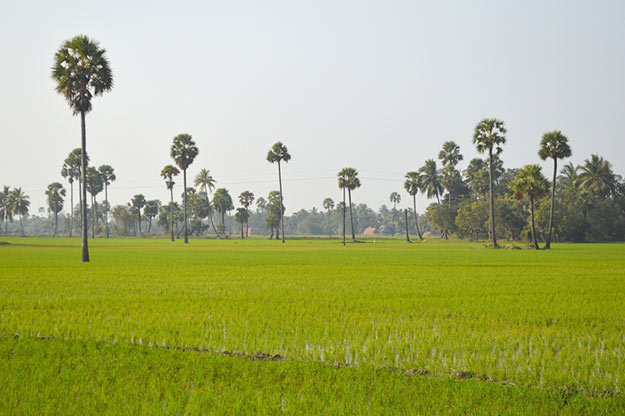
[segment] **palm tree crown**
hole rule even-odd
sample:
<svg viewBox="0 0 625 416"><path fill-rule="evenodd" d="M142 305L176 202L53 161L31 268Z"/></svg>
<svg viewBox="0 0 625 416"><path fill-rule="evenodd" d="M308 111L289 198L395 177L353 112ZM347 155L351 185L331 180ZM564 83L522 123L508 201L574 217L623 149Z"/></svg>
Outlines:
<svg viewBox="0 0 625 416"><path fill-rule="evenodd" d="M188 134L179 134L174 138L173 143L170 149L170 155L176 163L179 168L185 170L190 166L195 158L198 154L199 150L192 138L192 136Z"/></svg>
<svg viewBox="0 0 625 416"><path fill-rule="evenodd" d="M549 182L542 173L540 165L531 164L525 166L519 170L515 180L511 182L510 187L514 192L517 199L522 199L525 195L535 200L543 196L548 192Z"/></svg>
<svg viewBox="0 0 625 416"><path fill-rule="evenodd" d="M194 185L200 188L204 192L208 195L210 193L215 189L216 180L210 175L210 170L203 168L196 176L194 181Z"/></svg>
<svg viewBox="0 0 625 416"><path fill-rule="evenodd" d="M407 192L412 196L417 195L420 189L420 185L421 181L419 172L411 171L406 174L405 177L406 181L404 183L404 187Z"/></svg>
<svg viewBox="0 0 625 416"><path fill-rule="evenodd" d="M426 193L427 198L436 197L439 202L441 201L439 197L443 191L440 174L435 161L432 159L428 159L423 167L421 167L419 171L420 177L420 183L419 188Z"/></svg>
<svg viewBox="0 0 625 416"><path fill-rule="evenodd" d="M114 172L114 169L109 165L101 165L98 169L99 173L100 173L103 184L107 186L111 184L112 182L116 180L116 176Z"/></svg>
<svg viewBox="0 0 625 416"><path fill-rule="evenodd" d="M544 134L541 141L538 154L541 159L545 160L549 158L554 159L562 159L570 157L572 153L571 149L568 143L568 138L559 131L552 131Z"/></svg>
<svg viewBox="0 0 625 416"><path fill-rule="evenodd" d="M267 161L274 163L278 162L278 163L282 161L287 162L291 159L291 155L289 153L287 147L280 141L275 143L269 151L267 155Z"/></svg>
<svg viewBox="0 0 625 416"><path fill-rule="evenodd" d="M618 175L614 174L611 163L600 156L596 154L592 154L590 159L585 160L585 163L579 167L580 172L578 176L578 180L579 186L592 194L602 197L615 193L618 180Z"/></svg>
<svg viewBox="0 0 625 416"><path fill-rule="evenodd" d="M459 162L463 160L463 156L460 152L460 147L453 141L447 141L443 144L443 148L439 153L438 159L442 162L443 166L451 165L452 166L456 166Z"/></svg>
<svg viewBox="0 0 625 416"><path fill-rule="evenodd" d="M490 119L483 119L475 128L473 139L473 141L479 153L484 153L489 150L495 150L494 153L499 154L502 150L501 145L505 144L506 140L505 138L506 130L503 121L494 118Z"/></svg>
<svg viewBox="0 0 625 416"><path fill-rule="evenodd" d="M109 62L105 55L106 51L99 47L99 43L82 34L64 42L55 55L52 70L52 77L57 83L56 91L65 97L74 114L89 112L92 108L91 97L101 95L105 92L111 90L113 86L113 77Z"/></svg>
<svg viewBox="0 0 625 416"><path fill-rule="evenodd" d="M173 177L178 175L180 172L176 167L170 164L165 166L162 170L160 174L160 176L164 178L166 182L167 189L171 190L176 182L173 181Z"/></svg>

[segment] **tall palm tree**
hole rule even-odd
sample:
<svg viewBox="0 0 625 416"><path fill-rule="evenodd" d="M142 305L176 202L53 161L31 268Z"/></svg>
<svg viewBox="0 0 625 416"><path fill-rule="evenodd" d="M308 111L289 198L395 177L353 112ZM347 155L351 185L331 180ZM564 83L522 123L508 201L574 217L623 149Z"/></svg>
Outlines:
<svg viewBox="0 0 625 416"><path fill-rule="evenodd" d="M179 134L174 139L170 150L170 154L180 169L183 170L184 201L184 233L185 237L184 242L188 244L187 208L187 184L186 175L187 169L192 163L195 158L198 154L199 150L189 134Z"/></svg>
<svg viewBox="0 0 625 416"><path fill-rule="evenodd" d="M253 203L254 199L254 195L252 192L248 191L243 191L239 196L239 201L243 207L244 207L247 214L244 217L246 221L246 225L248 226L246 229L246 234L245 232L246 238L249 234L249 225L247 222L249 219L250 214L248 209L251 204Z"/></svg>
<svg viewBox="0 0 625 416"><path fill-rule="evenodd" d="M439 153L438 157L441 161L444 167L450 165L455 167L459 162L463 160L463 156L460 152L460 147L453 141L446 141L443 145L442 149Z"/></svg>
<svg viewBox="0 0 625 416"><path fill-rule="evenodd" d="M356 242L354 225L353 218L353 209L352 205L351 192L361 186L360 178L359 180L358 175L358 171L353 168L345 168L339 172L339 188L347 189L349 205L351 226L352 236L352 241Z"/></svg>
<svg viewBox="0 0 625 416"><path fill-rule="evenodd" d="M234 216L236 221L240 223L241 240L242 239L246 238L245 237L243 225L247 224L249 217L249 213L247 209L248 208L237 208L236 212Z"/></svg>
<svg viewBox="0 0 625 416"><path fill-rule="evenodd" d="M596 154L592 154L590 159L586 159L583 165L579 167L580 172L578 176L578 182L580 187L596 197L606 197L615 193L617 188L617 178L612 169L611 163L600 156Z"/></svg>
<svg viewBox="0 0 625 416"><path fill-rule="evenodd" d="M342 209L343 225L343 246L347 245L346 244L346 193L347 183L346 170L344 169L338 173L338 183L339 189L342 189L343 193Z"/></svg>
<svg viewBox="0 0 625 416"><path fill-rule="evenodd" d="M87 178L86 187L87 191L91 194L92 202L92 215L93 219L92 224L92 239L96 238L95 237L95 231L98 225L97 202L96 198L98 194L102 191L104 187L101 174L96 168L92 167L87 167Z"/></svg>
<svg viewBox="0 0 625 416"><path fill-rule="evenodd" d="M405 178L404 187L407 192L413 197L413 206L415 218L415 224L418 236L421 241L423 238L418 225L418 216L417 209L416 196L420 190L421 178L419 173L414 171L406 173Z"/></svg>
<svg viewBox="0 0 625 416"><path fill-rule="evenodd" d="M441 182L441 177L435 161L432 158L425 161L424 166L419 169L420 182L419 187L425 193L428 198L436 197L438 203L440 204L440 196L443 192L443 188Z"/></svg>
<svg viewBox="0 0 625 416"><path fill-rule="evenodd" d="M476 146L479 153L483 153L488 152L489 162L489 196L490 200L489 211L490 229L493 248L497 248L494 200L494 156L500 154L502 150L501 146L506 142L505 138L506 130L503 121L493 118L489 119L484 119L476 125L473 138L473 142Z"/></svg>
<svg viewBox="0 0 625 416"><path fill-rule="evenodd" d="M147 201L146 200L144 195L142 194L136 194L131 200L131 204L137 214L138 218L139 235L142 231L141 226L141 209L145 207Z"/></svg>
<svg viewBox="0 0 625 416"><path fill-rule="evenodd" d="M9 202L11 211L13 215L18 215L20 224L21 233L22 237L25 236L22 219L23 216L28 215L30 203L29 196L24 193L21 188L14 188L9 195Z"/></svg>
<svg viewBox="0 0 625 416"><path fill-rule="evenodd" d="M86 168L87 164L86 147L86 132L85 115L92 110L91 98L113 89L113 77L108 60L105 55L105 49L99 47L99 43L82 34L64 42L55 55L55 62L52 69L52 77L57 83L56 91L64 96L75 115L81 114L81 166L82 184L86 183ZM81 197L83 202L81 206L82 226L82 262L89 262L87 234L86 194L86 187L82 186Z"/></svg>
<svg viewBox="0 0 625 416"><path fill-rule="evenodd" d="M104 212L105 220L106 238L109 239L108 214L109 209L108 198L108 187L112 182L116 180L116 176L113 168L109 165L101 165L98 169L101 176L102 182L104 186L105 198L105 214Z"/></svg>
<svg viewBox="0 0 625 416"><path fill-rule="evenodd" d="M173 189L175 182L173 181L173 177L178 175L180 172L176 167L170 164L165 166L159 175L165 179L167 189L170 190L170 195L171 201L169 205L170 207L170 216L171 238L171 242L175 241L174 228L174 214L173 209L174 205L173 196Z"/></svg>
<svg viewBox="0 0 625 416"><path fill-rule="evenodd" d="M547 180L542 173L539 165L533 164L529 164L520 169L514 181L510 184L510 188L514 191L516 198L520 200L525 196L529 197L530 202L531 222L532 237L533 239L535 249L539 249L538 243L536 235L534 215L534 207L535 201L543 196L548 192L549 184Z"/></svg>
<svg viewBox="0 0 625 416"><path fill-rule="evenodd" d="M399 193L395 192L392 192L389 198L390 202L394 204L394 208L392 209L396 210L396 205L401 201L401 197Z"/></svg>
<svg viewBox="0 0 625 416"><path fill-rule="evenodd" d="M11 203L10 196L10 188L4 185L3 190L0 194L0 214L4 222L4 235L7 235L8 227L8 222L12 220L12 214L10 204Z"/></svg>
<svg viewBox="0 0 625 416"><path fill-rule="evenodd" d="M65 198L66 192L62 185L58 182L49 184L45 193L47 197L48 207L54 214L55 219L55 223L54 236L56 236L58 232L58 213L62 210L64 201L63 196Z"/></svg>
<svg viewBox="0 0 625 416"><path fill-rule="evenodd" d="M285 241L284 228L284 216L283 205L284 207L283 198L283 193L281 177L281 161L288 162L291 158L287 148L281 141L275 143L269 151L267 155L267 160L271 163L277 163L278 167L279 176L280 196L280 216L282 231L282 243L286 242Z"/></svg>
<svg viewBox="0 0 625 416"><path fill-rule="evenodd" d="M213 195L213 204L218 211L220 212L222 221L221 228L223 233L225 234L225 213L230 210L234 208L233 206L232 199L227 189L223 188L218 188Z"/></svg>
<svg viewBox="0 0 625 416"><path fill-rule="evenodd" d="M553 227L553 221L555 194L557 175L557 163L558 159L562 159L570 157L572 154L571 149L568 143L568 138L559 131L552 131L544 134L541 141L538 155L543 160L550 158L554 160L553 178L551 194L548 236L544 248L546 249L550 249Z"/></svg>
<svg viewBox="0 0 625 416"><path fill-rule="evenodd" d="M201 191L206 195L206 199L209 206L209 210L208 214L210 222L215 233L218 238L220 235L217 231L214 224L212 217L212 205L210 200L209 195L215 188L216 181L210 174L210 170L203 168L196 176L194 181L194 185L200 188Z"/></svg>
<svg viewBox="0 0 625 416"><path fill-rule="evenodd" d="M323 200L323 208L327 210L328 218L328 228L329 238L331 239L332 236L331 231L331 216L330 211L334 208L335 204L333 200L332 199L328 197Z"/></svg>

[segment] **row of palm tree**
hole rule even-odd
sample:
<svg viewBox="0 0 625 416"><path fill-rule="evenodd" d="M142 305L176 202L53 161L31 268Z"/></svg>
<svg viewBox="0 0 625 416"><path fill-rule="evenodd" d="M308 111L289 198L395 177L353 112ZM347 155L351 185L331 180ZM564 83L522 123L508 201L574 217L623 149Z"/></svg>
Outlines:
<svg viewBox="0 0 625 416"><path fill-rule="evenodd" d="M0 194L0 217L4 223L4 235L6 235L8 231L8 223L13 221L14 216L18 216L20 225L21 235L24 236L23 217L28 215L30 204L30 197L23 192L22 188L14 188L12 189L8 186L4 186L2 191Z"/></svg>

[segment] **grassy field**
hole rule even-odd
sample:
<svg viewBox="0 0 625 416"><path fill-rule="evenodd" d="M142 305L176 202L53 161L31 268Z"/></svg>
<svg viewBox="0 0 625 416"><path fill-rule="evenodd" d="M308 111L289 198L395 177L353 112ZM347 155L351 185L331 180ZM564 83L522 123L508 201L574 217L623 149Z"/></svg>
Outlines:
<svg viewBox="0 0 625 416"><path fill-rule="evenodd" d="M80 264L79 239L4 238L10 245L0 245L0 411L11 414L105 412L274 414L281 411L288 413L342 413L625 414L625 244L559 244L551 251L485 249L478 243L432 241L416 244L388 240L343 246L337 241L240 241L192 240L188 246L163 240L121 239L92 241L92 263ZM280 360L254 360L254 353L280 354Z"/></svg>

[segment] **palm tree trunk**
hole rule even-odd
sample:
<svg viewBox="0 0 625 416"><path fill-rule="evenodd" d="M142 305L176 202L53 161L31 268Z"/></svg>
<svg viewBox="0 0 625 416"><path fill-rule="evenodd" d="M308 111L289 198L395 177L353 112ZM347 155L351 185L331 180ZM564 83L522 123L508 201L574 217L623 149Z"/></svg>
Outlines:
<svg viewBox="0 0 625 416"><path fill-rule="evenodd" d="M58 207L56 199L54 204L55 214L55 229L54 236L55 238L58 232Z"/></svg>
<svg viewBox="0 0 625 416"><path fill-rule="evenodd" d="M408 243L412 243L411 242L409 235L408 217L408 210L406 209L404 210L405 214L405 220L406 236L406 240Z"/></svg>
<svg viewBox="0 0 625 416"><path fill-rule="evenodd" d="M149 224L148 231L148 235L151 231L151 225L152 217L148 217L148 226Z"/></svg>
<svg viewBox="0 0 625 416"><path fill-rule="evenodd" d="M493 248L497 248L497 246L495 220L494 192L493 175L494 177L492 145L489 149L489 180L490 208L490 229Z"/></svg>
<svg viewBox="0 0 625 416"><path fill-rule="evenodd" d="M346 191L344 186L343 189L343 244L345 247L346 243L346 195Z"/></svg>
<svg viewBox="0 0 625 416"><path fill-rule="evenodd" d="M328 209L328 228L329 238L330 240L332 236L331 231L331 216L330 209Z"/></svg>
<svg viewBox="0 0 625 416"><path fill-rule="evenodd" d="M79 218L80 221L79 222L80 229L82 230L83 223L82 218L82 206L83 202L82 195L82 177L83 176L79 175L78 186L79 184L79 208L80 206L79 213L80 217Z"/></svg>
<svg viewBox="0 0 625 416"><path fill-rule="evenodd" d="M109 239L109 235L108 218L108 211L109 207L108 202L107 185L105 182L104 186L105 194L105 222L106 234L106 238Z"/></svg>
<svg viewBox="0 0 625 416"><path fill-rule="evenodd" d="M95 213L94 204L95 198L92 194L91 196L91 200L92 216L92 222L91 226L92 234L92 239L96 238L95 237Z"/></svg>
<svg viewBox="0 0 625 416"><path fill-rule="evenodd" d="M86 199L86 168L87 164L86 145L86 133L85 112L81 110L81 185L81 200L82 198L81 209L82 235L82 262L89 262L87 218Z"/></svg>
<svg viewBox="0 0 625 416"><path fill-rule="evenodd" d="M24 237L25 235L23 228L22 218L21 214L18 213L20 225L21 232L21 236Z"/></svg>
<svg viewBox="0 0 625 416"><path fill-rule="evenodd" d="M170 207L170 219L171 237L171 241L173 242L175 241L174 226L173 204L173 185L170 189L170 202L171 200Z"/></svg>
<svg viewBox="0 0 625 416"><path fill-rule="evenodd" d="M245 223L241 222L241 239L244 239L244 235L243 224Z"/></svg>
<svg viewBox="0 0 625 416"><path fill-rule="evenodd" d="M73 237L72 236L73 227L74 223L73 221L74 217L73 194L73 182L74 181L70 182L70 221L69 234L69 238Z"/></svg>
<svg viewBox="0 0 625 416"><path fill-rule="evenodd" d="M355 233L353 221L352 201L351 200L351 189L348 188L349 203L350 213L350 221L351 223L352 239L354 243L356 241L355 237Z"/></svg>
<svg viewBox="0 0 625 416"><path fill-rule="evenodd" d="M553 178L552 185L551 200L550 207L549 226L549 230L546 242L544 249L550 249L551 239L552 239L553 221L554 208L555 194L556 187L557 171L557 158L554 157L554 163Z"/></svg>
<svg viewBox="0 0 625 416"><path fill-rule="evenodd" d="M142 233L141 224L141 217L140 208L137 208L138 221L138 225L139 233L140 234Z"/></svg>
<svg viewBox="0 0 625 416"><path fill-rule="evenodd" d="M532 236L534 244L535 249L539 250L538 242L536 236L535 224L534 215L534 198L530 196L530 200L531 220L531 224Z"/></svg>
<svg viewBox="0 0 625 416"><path fill-rule="evenodd" d="M415 221L416 229L418 236L420 240L423 240L423 238L418 225L418 217L416 201L416 194L414 194L413 197L413 204L415 217Z"/></svg>
<svg viewBox="0 0 625 416"><path fill-rule="evenodd" d="M282 243L286 242L285 241L284 228L284 211L283 196L283 192L281 178L281 165L279 159L278 161L279 178L280 194L280 211L281 217L282 239Z"/></svg>
<svg viewBox="0 0 625 416"><path fill-rule="evenodd" d="M184 198L184 243L188 245L188 236L187 215L187 182L186 169L184 169L183 172L183 182L184 188L183 192Z"/></svg>

